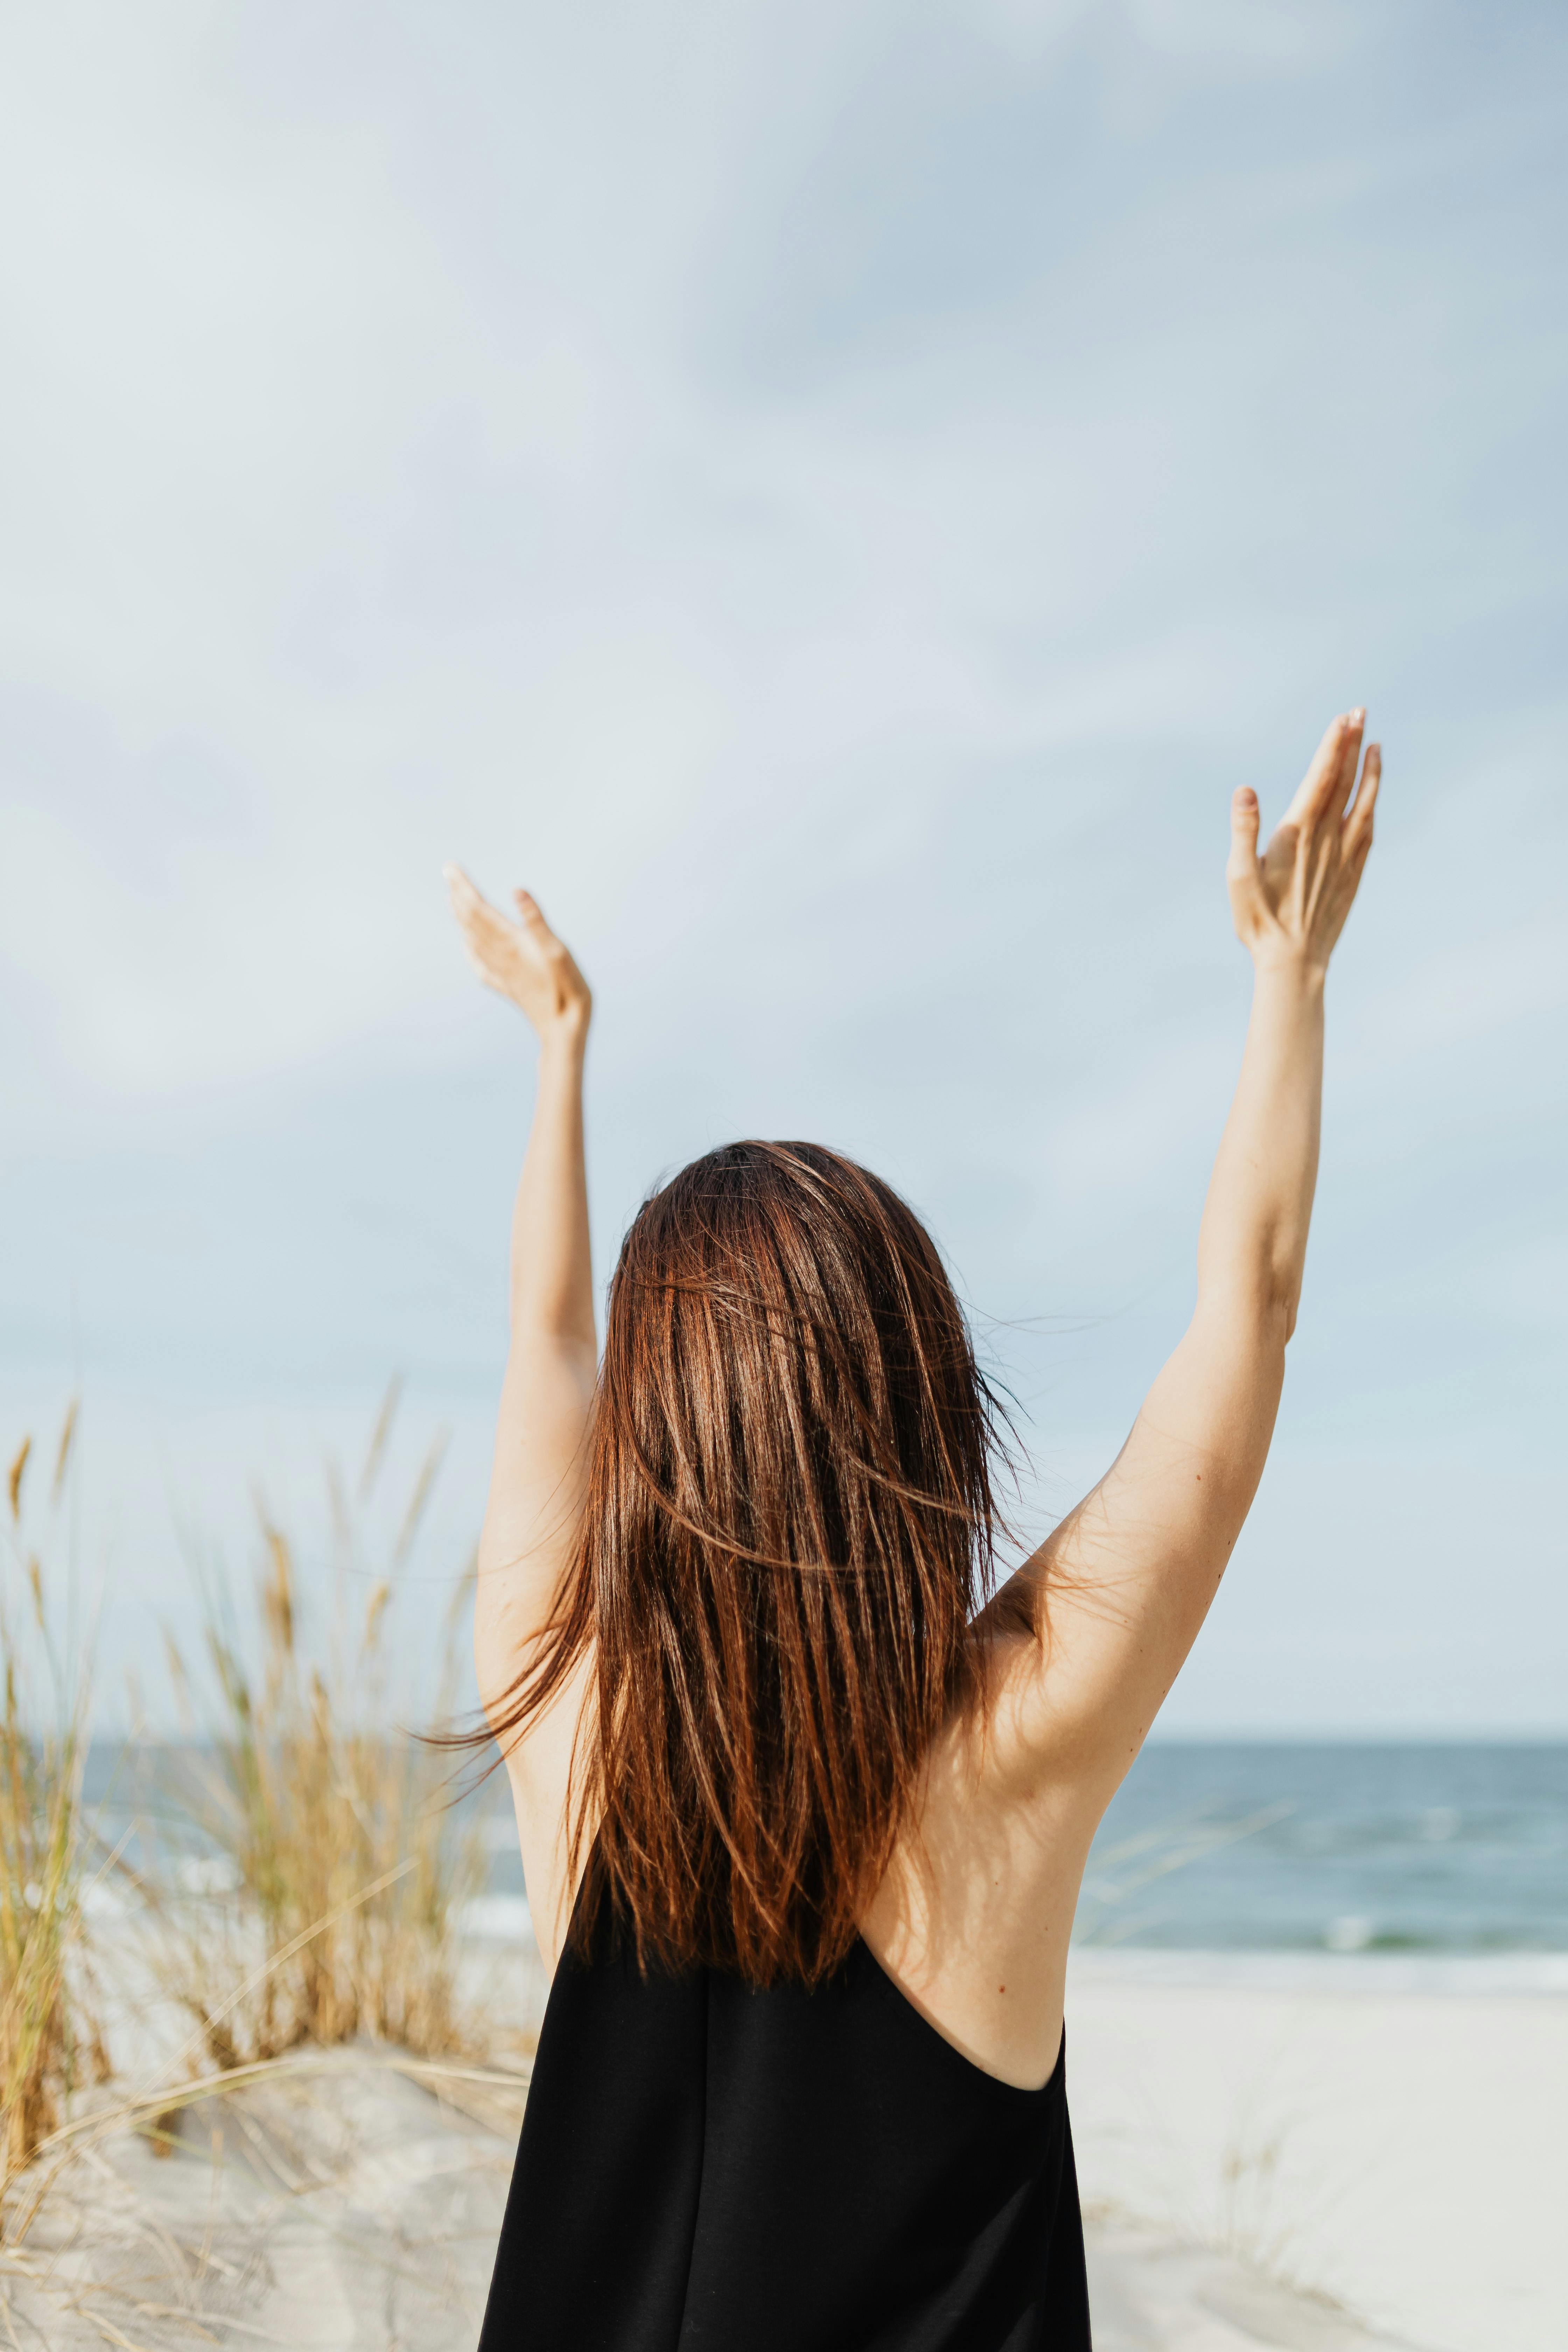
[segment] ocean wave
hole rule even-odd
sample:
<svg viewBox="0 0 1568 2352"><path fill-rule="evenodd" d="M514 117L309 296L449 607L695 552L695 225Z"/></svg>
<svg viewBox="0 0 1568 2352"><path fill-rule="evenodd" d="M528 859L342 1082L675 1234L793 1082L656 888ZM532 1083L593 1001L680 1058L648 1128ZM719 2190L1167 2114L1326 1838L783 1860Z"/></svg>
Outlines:
<svg viewBox="0 0 1568 2352"><path fill-rule="evenodd" d="M1568 1996L1568 1952L1511 1951L1489 1952L1183 1949L1079 1945L1068 1955L1068 1999L1075 1987L1140 1985L1278 1990L1282 1993L1331 1991L1393 1994Z"/></svg>

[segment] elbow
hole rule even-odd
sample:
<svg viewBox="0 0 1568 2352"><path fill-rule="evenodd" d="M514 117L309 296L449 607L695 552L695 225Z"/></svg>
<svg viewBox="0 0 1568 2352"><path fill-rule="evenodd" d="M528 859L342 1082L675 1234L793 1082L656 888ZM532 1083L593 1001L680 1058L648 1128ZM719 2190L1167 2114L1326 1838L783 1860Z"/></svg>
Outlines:
<svg viewBox="0 0 1568 2352"><path fill-rule="evenodd" d="M1295 1331L1301 1297L1303 1272L1301 1250L1293 1247L1265 1253L1256 1275L1257 1313L1281 1347L1287 1344Z"/></svg>
<svg viewBox="0 0 1568 2352"><path fill-rule="evenodd" d="M1216 1323L1237 1338L1250 1332L1254 1343L1282 1354L1296 1327L1302 1290L1297 1271L1278 1270L1265 1263L1249 1271L1199 1283L1199 1313L1201 1320L1211 1328Z"/></svg>

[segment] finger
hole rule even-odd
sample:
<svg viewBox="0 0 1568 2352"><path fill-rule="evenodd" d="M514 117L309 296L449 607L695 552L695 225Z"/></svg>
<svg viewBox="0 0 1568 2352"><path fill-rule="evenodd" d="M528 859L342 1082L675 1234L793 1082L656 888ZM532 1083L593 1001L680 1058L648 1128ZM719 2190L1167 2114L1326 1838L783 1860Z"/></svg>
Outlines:
<svg viewBox="0 0 1568 2352"><path fill-rule="evenodd" d="M470 897L460 898L454 895L452 901L453 912L462 936L470 951L477 952L483 944L495 940L511 928L477 893Z"/></svg>
<svg viewBox="0 0 1568 2352"><path fill-rule="evenodd" d="M486 907L487 903L464 869L454 862L443 866L442 871L447 885L450 899L454 908L460 916Z"/></svg>
<svg viewBox="0 0 1568 2352"><path fill-rule="evenodd" d="M558 950L562 944L549 925L536 899L525 889L518 888L512 893L522 925L542 949Z"/></svg>
<svg viewBox="0 0 1568 2352"><path fill-rule="evenodd" d="M1365 712L1359 709L1338 717L1327 730L1288 811L1285 823L1299 823L1319 817L1331 804L1342 811L1353 782Z"/></svg>
<svg viewBox="0 0 1568 2352"><path fill-rule="evenodd" d="M1260 819L1259 808L1256 793L1249 787L1240 787L1232 795L1230 846L1226 867L1227 880L1240 880L1256 876L1258 865L1258 845Z"/></svg>
<svg viewBox="0 0 1568 2352"><path fill-rule="evenodd" d="M442 868L467 959L477 974L489 984L496 984L496 957L504 951L503 942L516 934L505 917L483 898L461 866L447 865Z"/></svg>
<svg viewBox="0 0 1568 2352"><path fill-rule="evenodd" d="M1382 772L1381 746L1374 743L1367 749L1355 799L1344 820L1346 849L1353 851L1370 844Z"/></svg>
<svg viewBox="0 0 1568 2352"><path fill-rule="evenodd" d="M1325 795L1323 805L1326 810L1342 818L1356 783L1365 720L1365 709L1359 707L1348 713L1343 726L1342 754L1338 770Z"/></svg>
<svg viewBox="0 0 1568 2352"><path fill-rule="evenodd" d="M512 893L521 919L531 928L536 929L546 937L552 939L556 938L536 898L525 888L518 888Z"/></svg>
<svg viewBox="0 0 1568 2352"><path fill-rule="evenodd" d="M1321 790L1324 780L1333 772L1341 753L1345 719L1342 714L1331 722L1286 813L1284 823L1299 823L1310 805L1314 795Z"/></svg>
<svg viewBox="0 0 1568 2352"><path fill-rule="evenodd" d="M1232 795L1230 843L1226 869L1226 879L1234 908L1239 913L1243 906L1260 900L1262 892L1261 866L1258 853L1260 816L1257 795L1250 788L1241 787Z"/></svg>

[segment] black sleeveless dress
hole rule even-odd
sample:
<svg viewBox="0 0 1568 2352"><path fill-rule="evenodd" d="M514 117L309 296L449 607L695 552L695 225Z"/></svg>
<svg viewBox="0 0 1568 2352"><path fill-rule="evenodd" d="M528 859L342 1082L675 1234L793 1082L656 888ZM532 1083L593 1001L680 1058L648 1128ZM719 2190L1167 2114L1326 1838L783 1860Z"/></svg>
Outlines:
<svg viewBox="0 0 1568 2352"><path fill-rule="evenodd" d="M813 1993L785 1984L758 1991L718 1971L642 1977L603 1902L587 1957L563 1955L547 2004L479 2352L1090 2352L1083 2243L1061 2056L1048 2084L1035 2092L1005 2084L963 2058L909 2002L860 1942L837 1978Z"/></svg>

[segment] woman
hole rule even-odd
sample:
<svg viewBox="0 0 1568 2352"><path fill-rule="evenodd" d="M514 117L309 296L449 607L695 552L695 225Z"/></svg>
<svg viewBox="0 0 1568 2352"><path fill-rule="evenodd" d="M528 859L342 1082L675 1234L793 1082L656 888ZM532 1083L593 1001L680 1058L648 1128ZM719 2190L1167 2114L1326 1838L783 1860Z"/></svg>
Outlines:
<svg viewBox="0 0 1568 2352"><path fill-rule="evenodd" d="M1235 794L1227 877L1233 918L1257 969L1247 1048L1201 1223L1196 1312L1106 1477L999 1591L992 1582L994 1408L935 1248L912 1213L879 1179L817 1146L745 1143L707 1155L649 1198L628 1232L611 1288L603 1365L595 1330L581 1105L590 992L526 892L513 925L449 871L457 919L480 976L520 1005L540 1035L537 1099L512 1230L510 1345L479 1564L475 1643L481 1696L508 1765L534 1927L552 1979L481 2345L595 2352L1082 2352L1090 2336L1065 2084L1063 1994L1069 1929L1090 1839L1198 1633L1253 1497L1270 1440L1300 1287L1318 1154L1325 971L1366 863L1381 763L1357 709L1335 721L1263 856L1256 795Z"/></svg>

